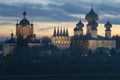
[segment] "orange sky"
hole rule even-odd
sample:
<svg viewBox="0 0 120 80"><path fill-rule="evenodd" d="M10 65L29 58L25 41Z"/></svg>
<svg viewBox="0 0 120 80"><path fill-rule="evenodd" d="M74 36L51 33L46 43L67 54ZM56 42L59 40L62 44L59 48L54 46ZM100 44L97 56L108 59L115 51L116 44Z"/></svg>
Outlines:
<svg viewBox="0 0 120 80"><path fill-rule="evenodd" d="M73 36L73 30L77 22L50 22L52 23L48 22L34 22L34 33L38 36L36 37L49 36L49 37L52 36L53 32L53 28L54 26L59 27L66 27L70 30L69 31L70 36ZM8 36L6 37L10 36L10 34L12 31L13 28L13 32L15 35L15 31L16 27L15 29L15 24L11 25L6 25L0 26L0 35L1 37L6 36L4 37ZM119 29L120 25L113 25L112 30L112 35L114 35L118 34L119 36L120 32L120 27ZM98 30L98 34L104 36L105 32L104 24L99 24ZM84 35L86 32L86 27L84 27ZM84 24L86 25L85 22Z"/></svg>

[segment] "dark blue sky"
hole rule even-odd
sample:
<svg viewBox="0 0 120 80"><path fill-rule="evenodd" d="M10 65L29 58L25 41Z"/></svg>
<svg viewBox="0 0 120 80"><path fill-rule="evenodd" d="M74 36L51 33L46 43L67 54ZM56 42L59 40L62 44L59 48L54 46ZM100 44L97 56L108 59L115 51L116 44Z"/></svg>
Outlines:
<svg viewBox="0 0 120 80"><path fill-rule="evenodd" d="M111 23L117 25L113 25L112 31L112 35L119 34L119 25L116 24L120 24L120 0L0 0L0 36L10 36L11 30L13 30L15 34L15 25L18 18L19 22L22 18L22 14L25 9L28 14L28 17L26 17L30 20L33 20L35 28L35 32L37 35L38 36L45 36L49 34L50 37L53 33L52 32L53 26L69 27L70 36L71 35L73 35L73 29L80 18L81 18L83 22L86 22L85 19L84 20L86 14L90 11L92 3L95 11L99 16L99 22L98 20L99 25L99 29L98 33L102 35L104 35L104 25L107 21L109 16L109 18ZM101 26L100 23L103 23Z"/></svg>
<svg viewBox="0 0 120 80"><path fill-rule="evenodd" d="M1 0L0 3L0 17L2 17L1 20L11 20L15 21L17 18L20 19L21 19L22 15L22 13L24 10L24 6L26 7L25 10L27 11L29 18L34 18L32 19L36 21L49 22L62 21L66 22L71 21L78 21L80 17L81 17L83 21L85 21L84 18L85 14L86 14L90 11L91 5L92 2L95 11L99 16L99 22L104 23L105 23L109 16L111 23L115 24L119 24L120 22L120 8L119 3L120 5L120 0L87 0L23 0ZM2 24L5 24L1 22L0 24L4 25Z"/></svg>

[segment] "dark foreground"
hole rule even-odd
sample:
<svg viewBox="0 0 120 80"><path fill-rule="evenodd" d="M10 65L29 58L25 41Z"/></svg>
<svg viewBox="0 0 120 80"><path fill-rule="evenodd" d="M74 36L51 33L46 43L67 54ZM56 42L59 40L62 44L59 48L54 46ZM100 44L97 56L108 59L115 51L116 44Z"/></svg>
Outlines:
<svg viewBox="0 0 120 80"><path fill-rule="evenodd" d="M28 57L22 56L23 57L17 56L17 57L12 55L6 57L4 61L0 65L0 80L120 80L120 54L116 56L107 57L103 55L104 56L99 57L95 56L82 57L78 56L72 56L74 57L69 56L45 57L37 57L33 58L26 56Z"/></svg>
<svg viewBox="0 0 120 80"><path fill-rule="evenodd" d="M0 80L120 80L120 74L114 74L110 73L112 74L63 74L59 75L53 74L39 75L23 75L15 76L17 75L5 76L0 76Z"/></svg>

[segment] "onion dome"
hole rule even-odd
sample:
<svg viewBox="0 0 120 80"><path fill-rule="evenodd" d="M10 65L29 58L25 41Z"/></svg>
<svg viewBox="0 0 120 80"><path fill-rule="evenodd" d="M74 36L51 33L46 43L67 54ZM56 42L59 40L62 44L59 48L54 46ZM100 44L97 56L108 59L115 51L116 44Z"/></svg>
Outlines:
<svg viewBox="0 0 120 80"><path fill-rule="evenodd" d="M30 25L30 23L26 18L27 13L24 11L23 14L23 18L20 22L20 25L25 26Z"/></svg>
<svg viewBox="0 0 120 80"><path fill-rule="evenodd" d="M109 19L105 25L104 25L106 29L106 30L110 30L111 27L112 29L112 25L109 21Z"/></svg>
<svg viewBox="0 0 120 80"><path fill-rule="evenodd" d="M76 24L76 28L75 26L74 31L81 30L83 30L81 29L85 26L84 25L81 21L81 20Z"/></svg>
<svg viewBox="0 0 120 80"><path fill-rule="evenodd" d="M24 19L20 21L20 25L25 26L30 25L30 22L26 19Z"/></svg>
<svg viewBox="0 0 120 80"><path fill-rule="evenodd" d="M25 15L26 17L27 14L24 10L23 15Z"/></svg>
<svg viewBox="0 0 120 80"><path fill-rule="evenodd" d="M94 11L92 7L90 11L85 17L85 19L90 22L91 21L97 21L98 20L98 16Z"/></svg>
<svg viewBox="0 0 120 80"><path fill-rule="evenodd" d="M92 28L92 30L96 30L98 25L99 24L95 21L91 21L93 22L89 22L87 25L87 26L91 26Z"/></svg>
<svg viewBox="0 0 120 80"><path fill-rule="evenodd" d="M84 25L81 21L80 19L79 23L77 23L76 27L77 25L77 27L82 29L84 26Z"/></svg>
<svg viewBox="0 0 120 80"><path fill-rule="evenodd" d="M77 31L79 29L76 27L75 26L74 31Z"/></svg>

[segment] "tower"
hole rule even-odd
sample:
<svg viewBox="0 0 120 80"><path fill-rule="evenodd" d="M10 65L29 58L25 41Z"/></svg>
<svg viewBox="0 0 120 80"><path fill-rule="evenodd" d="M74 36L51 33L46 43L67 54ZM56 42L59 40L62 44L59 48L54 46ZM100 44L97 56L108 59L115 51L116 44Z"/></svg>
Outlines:
<svg viewBox="0 0 120 80"><path fill-rule="evenodd" d="M23 38L27 38L29 36L33 36L33 22L31 22L31 25L28 19L27 21L27 14L25 10L23 13L23 18L18 24L18 20L16 26L16 35L17 37L22 36Z"/></svg>
<svg viewBox="0 0 120 80"><path fill-rule="evenodd" d="M93 38L97 38L97 31L98 23L95 21L98 21L98 15L95 13L93 8L92 7L90 11L87 15L86 13L85 19L88 21L87 28L87 35L88 35Z"/></svg>
<svg viewBox="0 0 120 80"><path fill-rule="evenodd" d="M83 29L81 29L85 26L84 25L81 21L80 19L79 23L77 23L75 28L74 29L74 36L78 36L83 35Z"/></svg>
<svg viewBox="0 0 120 80"><path fill-rule="evenodd" d="M109 18L107 22L105 25L104 25L106 29L105 32L105 37L107 38L111 38L111 31L112 25L109 21Z"/></svg>

